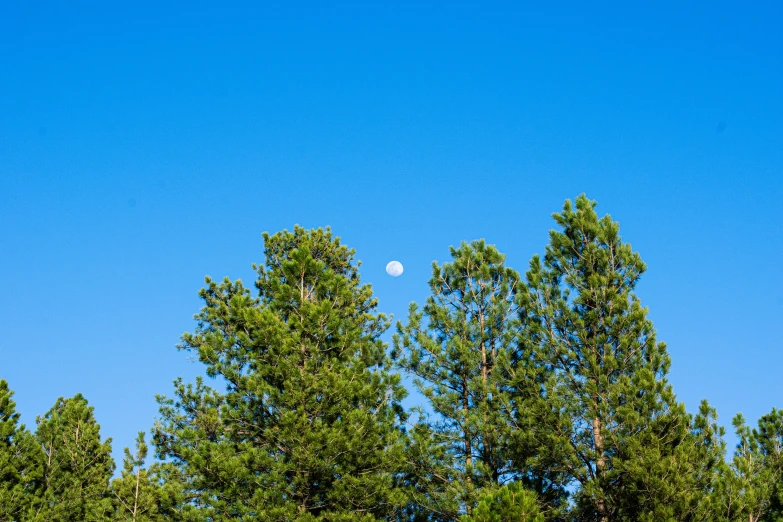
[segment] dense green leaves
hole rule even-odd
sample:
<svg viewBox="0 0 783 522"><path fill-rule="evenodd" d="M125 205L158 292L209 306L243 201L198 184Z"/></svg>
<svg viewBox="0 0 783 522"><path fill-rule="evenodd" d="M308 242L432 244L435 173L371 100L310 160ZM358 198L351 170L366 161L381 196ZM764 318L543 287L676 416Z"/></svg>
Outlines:
<svg viewBox="0 0 783 522"><path fill-rule="evenodd" d="M193 502L207 510L215 520L254 516L264 520L320 520L389 518L404 509L406 497L396 479L404 458L403 412L398 402L406 395L397 376L387 372L385 346L379 337L388 326L387 318L375 312L376 302L369 286L361 285L352 252L327 231L298 229L265 237L265 264L258 268L258 295L253 297L240 281L212 282L200 293L205 302L195 334L184 334L182 348L196 352L211 377L219 377L226 392L214 391L199 380L195 385L176 384L175 399L161 399L161 421L154 430L158 456L175 461L193 494Z"/></svg>
<svg viewBox="0 0 783 522"><path fill-rule="evenodd" d="M460 522L544 522L544 517L540 512L536 495L524 489L521 483L518 482L490 489L482 494L473 513L462 517Z"/></svg>
<svg viewBox="0 0 783 522"><path fill-rule="evenodd" d="M34 436L22 425L18 423L19 417L12 399L13 393L5 380L0 380L0 522L8 522L30 517L34 514L40 503L43 456Z"/></svg>
<svg viewBox="0 0 783 522"><path fill-rule="evenodd" d="M35 520L50 522L88 522L109 520L112 514L112 503L108 493L109 481L114 469L114 463L111 457L111 439L101 440L100 429L93 416L93 409L80 393L69 399L59 398L54 405L44 416L37 419L38 424L36 435L44 453L43 500Z"/></svg>
<svg viewBox="0 0 783 522"><path fill-rule="evenodd" d="M760 419L758 429L751 430L745 423L744 417L740 414L734 416L733 423L739 441L732 461L724 467L715 498L717 506L714 520L721 522L759 521L776 522L783 520L783 511L782 506L783 496L783 413L779 410L774 409Z"/></svg>
<svg viewBox="0 0 783 522"><path fill-rule="evenodd" d="M504 266L504 256L493 247L478 241L450 251L453 261L442 266L435 263L430 284L432 294L421 312L412 304L408 325L399 324L395 342L399 366L416 376L415 384L438 415L433 429L448 447L444 461L435 464L444 469L439 475L447 476L445 469L456 470L456 476L448 479L460 486L457 497L463 509L469 511L475 503L476 490L489 485L496 485L514 470L507 451L509 432L503 409L504 404L502 374L497 365L508 358L516 343L515 334L508 324L516 319L517 311L514 297L519 283L519 274Z"/></svg>
<svg viewBox="0 0 783 522"><path fill-rule="evenodd" d="M112 481L111 488L114 502L115 520L137 522L154 522L166 520L159 512L159 506L161 502L161 487L144 467L148 452L144 432L139 432L135 442L135 447L133 453L129 448L125 448L125 455L122 476Z"/></svg>
<svg viewBox="0 0 783 522"><path fill-rule="evenodd" d="M429 423L430 455L440 455L440 460L431 459L420 470L419 484L428 484L430 494L424 498L438 508L432 508L434 518L454 521L463 513L471 513L483 489L496 487L510 479L520 480L538 493L547 510L556 511L564 494L562 486L554 482L547 437L536 437L534 425L551 416L542 403L541 388L547 374L546 368L536 362L520 328L518 295L521 283L518 273L505 265L505 256L481 240L450 249L452 261L441 266L435 263L429 284L432 293L422 310L412 304L407 325L398 324L394 354L399 367L415 376L415 385L428 400L434 415Z"/></svg>
<svg viewBox="0 0 783 522"><path fill-rule="evenodd" d="M665 345L657 341L652 324L646 317L647 313L633 291L646 267L637 253L619 237L619 225L608 216L597 217L595 203L580 195L575 206L567 200L562 212L553 216L560 230L552 230L544 259L534 256L527 274L528 292L520 295L524 331L541 363L552 370L555 377L544 382L544 393L551 410L557 417L553 424L542 426L541 437L552 437L557 454L554 464L564 475L570 488L575 488L573 516L580 520L684 520L687 508L668 495L673 489L689 489L687 485L668 486L681 470L682 458L689 458L683 446L688 441L690 420L666 379L670 361Z"/></svg>

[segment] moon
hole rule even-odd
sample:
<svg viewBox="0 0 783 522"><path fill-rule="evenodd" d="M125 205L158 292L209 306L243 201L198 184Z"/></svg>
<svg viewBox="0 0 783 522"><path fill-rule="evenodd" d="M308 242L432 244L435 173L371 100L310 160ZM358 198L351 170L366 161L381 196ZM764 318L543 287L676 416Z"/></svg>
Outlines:
<svg viewBox="0 0 783 522"><path fill-rule="evenodd" d="M392 261L387 264L386 268L386 272L391 276L396 277L400 276L403 272L403 266L400 262L396 261Z"/></svg>

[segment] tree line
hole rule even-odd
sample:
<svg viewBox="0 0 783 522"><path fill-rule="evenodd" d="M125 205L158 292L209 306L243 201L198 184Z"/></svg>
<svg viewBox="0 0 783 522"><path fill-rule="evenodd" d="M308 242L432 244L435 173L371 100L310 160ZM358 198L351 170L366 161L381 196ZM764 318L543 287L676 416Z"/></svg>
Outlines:
<svg viewBox="0 0 783 522"><path fill-rule="evenodd" d="M173 394L157 397L160 414L150 432L154 458L150 460L145 432L139 432L134 449L126 448L122 472L115 478L110 439L102 438L92 408L82 395L57 400L32 431L20 424L8 383L0 379L0 521L217 521L240 520L316 522L370 521L548 522L783 521L783 412L774 409L750 429L740 414L732 421L739 441L730 458L715 409L703 400L696 414L689 414L666 379L671 361L634 289L647 266L623 239L610 215L598 216L595 202L582 195L558 212L543 257L534 256L524 277L506 265L502 252L480 240L450 248L450 262L433 265L429 296L422 306L411 304L407 321L397 323L391 347L382 340L392 321L378 310L371 286L362 283L355 254L327 229L302 229L264 235L264 263L256 266L255 291L238 280L206 281L195 331L184 334L178 348L196 354L210 380L175 381ZM427 404L406 411L401 374L409 375Z"/></svg>

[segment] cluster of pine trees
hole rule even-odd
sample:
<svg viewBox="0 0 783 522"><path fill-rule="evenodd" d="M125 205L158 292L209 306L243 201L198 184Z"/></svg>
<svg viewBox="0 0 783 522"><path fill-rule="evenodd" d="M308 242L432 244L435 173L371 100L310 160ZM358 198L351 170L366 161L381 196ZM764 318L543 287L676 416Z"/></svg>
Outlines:
<svg viewBox="0 0 783 522"><path fill-rule="evenodd" d="M688 414L667 380L670 359L633 289L646 268L639 255L620 239L618 223L596 214L594 203L582 195L553 216L557 224L543 257L534 256L525 277L506 265L502 253L480 240L451 249L451 261L433 267L430 296L421 308L412 304L408 320L398 324L392 348L381 340L391 321L378 311L371 287L361 283L354 253L327 230L296 229L265 236L265 258L252 292L240 280L207 281L195 332L184 334L180 348L196 354L217 386L176 380L172 396L159 396L160 415L151 432L155 458L150 466L144 432L139 433L134 450L126 449L122 474L115 479L109 439L103 439L85 397L60 398L32 432L19 423L9 384L0 380L0 521L216 521L243 520L311 522L378 521L542 522L547 521L783 521L783 411L772 410L751 430L739 414L733 421L740 442L729 460L715 410L704 401L696 415ZM426 399L424 407L408 411L400 404L407 394L399 374L413 375L416 388Z"/></svg>

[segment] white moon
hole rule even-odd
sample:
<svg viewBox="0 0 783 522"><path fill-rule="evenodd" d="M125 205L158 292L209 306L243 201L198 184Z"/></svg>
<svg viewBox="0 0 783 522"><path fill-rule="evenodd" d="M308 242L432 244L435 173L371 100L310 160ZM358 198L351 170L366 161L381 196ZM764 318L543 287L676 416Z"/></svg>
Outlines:
<svg viewBox="0 0 783 522"><path fill-rule="evenodd" d="M392 261L387 264L386 268L386 272L391 276L396 277L400 276L403 272L403 266L400 262L396 261Z"/></svg>

